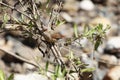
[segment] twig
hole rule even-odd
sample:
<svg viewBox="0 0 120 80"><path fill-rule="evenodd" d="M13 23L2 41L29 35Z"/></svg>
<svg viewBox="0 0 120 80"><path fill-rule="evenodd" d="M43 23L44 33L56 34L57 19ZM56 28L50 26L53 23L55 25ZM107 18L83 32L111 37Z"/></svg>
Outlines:
<svg viewBox="0 0 120 80"><path fill-rule="evenodd" d="M46 70L39 65L36 65L38 64L34 62L26 59L14 54L14 53L11 52L4 49L0 48L0 51L2 51L18 59L22 61L32 65L36 67L36 68L40 68L40 67L44 70ZM53 73L55 73L53 71L49 70L48 71L48 72Z"/></svg>
<svg viewBox="0 0 120 80"><path fill-rule="evenodd" d="M64 65L64 63L62 57L62 56L56 45L53 46L53 47L56 52L58 57L61 62L62 65Z"/></svg>
<svg viewBox="0 0 120 80"><path fill-rule="evenodd" d="M19 10L14 7L13 7L2 2L0 2L0 4L4 5L5 6L18 12L22 14L27 17L34 22L32 18L23 12Z"/></svg>
<svg viewBox="0 0 120 80"><path fill-rule="evenodd" d="M35 29L37 29L39 31L39 35L43 36L46 42L47 42L46 45L51 45L51 43L53 43L53 42L51 42L52 40L49 36L49 35L47 35L37 27L39 27L39 25L38 26L36 20L34 20L34 17L31 18L29 15L26 14L23 12L17 9L15 7L13 7L2 2L0 2L0 4L1 4L9 8L12 9L24 15L24 16L28 17L35 24L33 25L35 27ZM57 47L55 47L56 45L52 45L51 50L53 52L53 54L57 60L57 62L59 63L59 65L62 65L63 66L64 65L63 59L62 59L61 53L59 52L59 50L57 49ZM36 6L35 3L33 1L34 5L33 5L33 8L35 9ZM27 32L29 33L30 31L26 29ZM29 62L25 60L25 62ZM33 33L34 34L36 35L36 33ZM20 57L17 56L18 58ZM42 22L42 21L40 20ZM13 55L13 56L15 56ZM36 8L37 9L37 8ZM34 11L34 10L33 10ZM39 14L39 13L38 13ZM42 27L42 26L41 26ZM32 32L31 32L32 33ZM39 43L39 42L38 42ZM8 52L9 53L9 52ZM20 58L21 59L21 58ZM24 59L23 60L24 60ZM35 64L34 65L35 65Z"/></svg>
<svg viewBox="0 0 120 80"><path fill-rule="evenodd" d="M26 59L14 54L14 53L11 52L4 49L0 48L0 50L16 58L22 61L32 65L38 68L41 67L39 66L34 62Z"/></svg>
<svg viewBox="0 0 120 80"><path fill-rule="evenodd" d="M57 55L55 50L54 47L51 47L51 50L55 58L59 65L62 65L63 61L62 63L61 61Z"/></svg>

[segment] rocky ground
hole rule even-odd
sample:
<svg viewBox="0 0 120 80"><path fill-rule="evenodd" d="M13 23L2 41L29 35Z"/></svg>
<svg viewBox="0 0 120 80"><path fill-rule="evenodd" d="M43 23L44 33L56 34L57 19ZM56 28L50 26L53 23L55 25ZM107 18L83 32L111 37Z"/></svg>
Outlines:
<svg viewBox="0 0 120 80"><path fill-rule="evenodd" d="M99 47L97 52L95 54L94 52L95 60L91 60L90 57L92 53L93 45L86 40L87 39L83 39L82 38L81 43L83 47L81 50L81 46L74 44L70 46L66 47L65 46L61 46L60 50L62 51L63 56L68 54L69 53L69 49L72 50L75 55L81 57L83 62L87 63L91 67L96 67L96 72L95 70L93 80L120 80L120 41L119 43L120 37L120 0L61 0L65 2L64 3L63 8L60 14L61 17L66 21L65 24L61 25L55 29L58 32L66 38L74 37L73 36L74 32L73 28L74 24L77 24L79 33L80 33L84 30L83 29L86 24L92 27L98 24L98 23L102 23L105 26L110 24L111 28L107 33L106 39L103 40L103 44ZM36 44L33 42L28 42L29 39L24 40L18 37L18 32L5 32L0 34L0 67L8 76L11 72L15 73L15 76L14 80L34 80L32 79L39 80L49 80L49 78L45 76L39 74L34 66L24 62L6 53L7 52L14 53L15 53L23 57L28 60L36 62L36 63L42 65L44 68L45 63L47 59L42 57L42 55L36 47L34 45ZM39 0L43 3L47 0ZM0 18L2 17L2 13L0 10ZM60 43L62 43L62 39L61 38ZM2 51L3 48L6 52ZM93 63L94 61L94 65L92 65ZM51 68L52 70L52 65Z"/></svg>

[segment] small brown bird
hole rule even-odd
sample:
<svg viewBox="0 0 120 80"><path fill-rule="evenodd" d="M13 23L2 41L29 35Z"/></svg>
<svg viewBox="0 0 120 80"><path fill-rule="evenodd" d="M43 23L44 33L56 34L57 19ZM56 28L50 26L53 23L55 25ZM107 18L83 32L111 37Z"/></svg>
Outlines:
<svg viewBox="0 0 120 80"><path fill-rule="evenodd" d="M64 36L60 33L59 32L57 33L51 34L51 37L54 39L58 40L63 38Z"/></svg>
<svg viewBox="0 0 120 80"><path fill-rule="evenodd" d="M59 32L50 33L52 32L46 32L44 36L46 38L44 39L48 41L46 42L52 42L53 43L60 39L63 39L61 38L66 37Z"/></svg>

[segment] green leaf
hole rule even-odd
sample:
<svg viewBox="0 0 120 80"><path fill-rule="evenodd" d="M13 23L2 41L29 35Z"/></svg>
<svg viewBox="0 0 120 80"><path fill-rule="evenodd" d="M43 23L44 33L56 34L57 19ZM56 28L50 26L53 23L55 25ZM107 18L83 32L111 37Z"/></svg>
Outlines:
<svg viewBox="0 0 120 80"><path fill-rule="evenodd" d="M62 72L62 76L64 77L66 73L67 72L65 68L64 68Z"/></svg>
<svg viewBox="0 0 120 80"><path fill-rule="evenodd" d="M57 72L57 76L60 76L59 71L60 73L60 66L58 64Z"/></svg>
<svg viewBox="0 0 120 80"><path fill-rule="evenodd" d="M95 43L94 50L96 50L96 52L99 46L102 42L101 40L97 40Z"/></svg>
<svg viewBox="0 0 120 80"><path fill-rule="evenodd" d="M76 24L74 24L74 32L76 39L78 36L78 29Z"/></svg>
<svg viewBox="0 0 120 80"><path fill-rule="evenodd" d="M57 65L55 69L55 76L58 77L62 76L61 67L60 65Z"/></svg>
<svg viewBox="0 0 120 80"><path fill-rule="evenodd" d="M93 28L89 30L85 33L84 34L85 37L93 37L91 36L95 33L95 29Z"/></svg>
<svg viewBox="0 0 120 80"><path fill-rule="evenodd" d="M28 28L31 29L32 29L33 25L32 21L30 21L29 24Z"/></svg>
<svg viewBox="0 0 120 80"><path fill-rule="evenodd" d="M46 4L46 8L50 7L49 6L50 0L47 0Z"/></svg>
<svg viewBox="0 0 120 80"><path fill-rule="evenodd" d="M48 71L49 61L47 61L46 64L45 70Z"/></svg>
<svg viewBox="0 0 120 80"><path fill-rule="evenodd" d="M8 20L8 15L5 13L3 17L4 22L6 23Z"/></svg>
<svg viewBox="0 0 120 80"><path fill-rule="evenodd" d="M111 27L112 26L108 25L107 26L104 30L104 32L110 29Z"/></svg>
<svg viewBox="0 0 120 80"><path fill-rule="evenodd" d="M87 25L85 25L84 28L84 33L87 33L89 29Z"/></svg>
<svg viewBox="0 0 120 80"><path fill-rule="evenodd" d="M5 80L5 76L4 72L0 69L0 80Z"/></svg>
<svg viewBox="0 0 120 80"><path fill-rule="evenodd" d="M24 16L25 15L21 14L21 20L24 21Z"/></svg>
<svg viewBox="0 0 120 80"><path fill-rule="evenodd" d="M8 78L7 80L13 80L14 76L14 74L11 74Z"/></svg>
<svg viewBox="0 0 120 80"><path fill-rule="evenodd" d="M77 72L74 70L70 70L69 72L70 74L75 73Z"/></svg>
<svg viewBox="0 0 120 80"><path fill-rule="evenodd" d="M77 57L74 61L76 65L80 65L81 63L80 59L78 58Z"/></svg>
<svg viewBox="0 0 120 80"><path fill-rule="evenodd" d="M52 80L56 80L56 76L54 75L50 76L52 77Z"/></svg>
<svg viewBox="0 0 120 80"><path fill-rule="evenodd" d="M82 64L81 63L81 61L79 59L77 62L76 60L76 65Z"/></svg>
<svg viewBox="0 0 120 80"><path fill-rule="evenodd" d="M34 16L35 19L38 19L38 15L36 13Z"/></svg>
<svg viewBox="0 0 120 80"><path fill-rule="evenodd" d="M3 16L4 23L3 23L1 27L3 27L1 28L5 27L5 25L8 21L8 16L6 12Z"/></svg>
<svg viewBox="0 0 120 80"><path fill-rule="evenodd" d="M17 18L13 17L12 17L14 21L16 21L17 23L21 23L20 22Z"/></svg>
<svg viewBox="0 0 120 80"><path fill-rule="evenodd" d="M97 31L101 32L103 29L103 25L102 24L98 24L96 28Z"/></svg>
<svg viewBox="0 0 120 80"><path fill-rule="evenodd" d="M55 68L55 75L57 76L58 75L58 71L59 67L58 64Z"/></svg>
<svg viewBox="0 0 120 80"><path fill-rule="evenodd" d="M81 70L82 73L87 72L91 72L95 70L95 68L86 68Z"/></svg>
<svg viewBox="0 0 120 80"><path fill-rule="evenodd" d="M69 57L70 59L74 59L74 56L72 51L70 49L70 53Z"/></svg>
<svg viewBox="0 0 120 80"><path fill-rule="evenodd" d="M56 22L56 26L59 26L65 23L65 21L61 21L57 20Z"/></svg>

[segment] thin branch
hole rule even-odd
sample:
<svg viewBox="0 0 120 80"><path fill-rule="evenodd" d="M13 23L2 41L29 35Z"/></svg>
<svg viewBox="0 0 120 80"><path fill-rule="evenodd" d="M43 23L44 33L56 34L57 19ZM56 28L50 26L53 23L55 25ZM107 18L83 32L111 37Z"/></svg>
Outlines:
<svg viewBox="0 0 120 80"><path fill-rule="evenodd" d="M22 14L27 17L34 22L32 18L23 12L19 10L14 7L13 7L2 2L0 2L0 4L4 5L5 6L18 12Z"/></svg>
<svg viewBox="0 0 120 80"><path fill-rule="evenodd" d="M29 18L34 24L34 27L38 29L39 31L39 35L43 36L46 42L47 42L46 45L50 45L52 43L54 42L50 42L53 40L48 36L50 35L47 35L44 33L39 29L37 24L35 20L33 19L35 18L32 18L23 12L19 10L14 7L8 5L2 2L0 2L0 4L1 4L5 6L18 12ZM57 60L57 61L60 65L64 65L64 64L61 54L58 50L56 46L55 48L56 45L52 45L51 50L53 53L53 54ZM33 8L35 8L36 7L34 1L33 4L34 2ZM29 34L29 30L26 29L26 32L27 30ZM42 23L41 19L40 20ZM34 34L34 33L33 32L33 34ZM36 34L36 33L35 32L35 34ZM26 61L26 60L25 59L25 61Z"/></svg>
<svg viewBox="0 0 120 80"><path fill-rule="evenodd" d="M14 54L14 53L11 52L4 49L0 48L0 50L16 58L22 61L32 65L38 68L41 67L39 66L34 62L26 59Z"/></svg>
<svg viewBox="0 0 120 80"><path fill-rule="evenodd" d="M41 67L41 66L34 62L26 59L14 54L14 53L11 52L4 49L0 48L0 51L2 51L18 59L22 61L32 65L36 67L36 68L40 68L40 67L44 70L46 69ZM54 72L50 70L47 71L54 74Z"/></svg>
<svg viewBox="0 0 120 80"><path fill-rule="evenodd" d="M61 59L60 61L59 59L54 48L55 47L51 47L51 50L55 58L59 65L62 65Z"/></svg>
<svg viewBox="0 0 120 80"><path fill-rule="evenodd" d="M64 64L62 57L62 56L56 45L53 46L53 47L56 52L57 55L62 64L63 66Z"/></svg>

